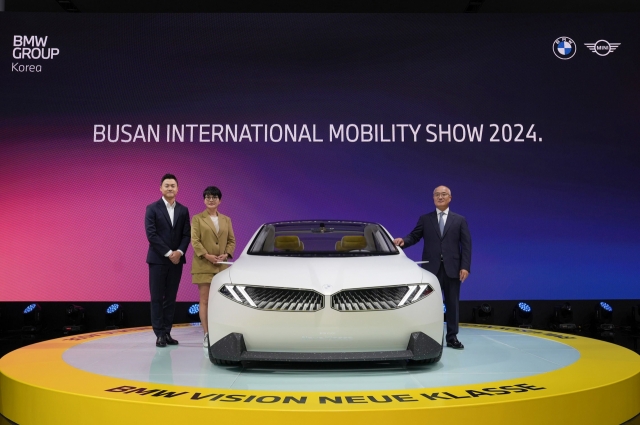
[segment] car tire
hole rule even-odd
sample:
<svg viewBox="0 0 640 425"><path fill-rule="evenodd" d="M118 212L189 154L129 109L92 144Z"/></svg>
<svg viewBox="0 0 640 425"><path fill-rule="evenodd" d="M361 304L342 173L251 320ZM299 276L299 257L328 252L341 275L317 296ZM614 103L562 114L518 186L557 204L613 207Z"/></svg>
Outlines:
<svg viewBox="0 0 640 425"><path fill-rule="evenodd" d="M237 361L221 360L223 359L211 358L212 362L217 365L236 366L242 365L241 364L241 362Z"/></svg>

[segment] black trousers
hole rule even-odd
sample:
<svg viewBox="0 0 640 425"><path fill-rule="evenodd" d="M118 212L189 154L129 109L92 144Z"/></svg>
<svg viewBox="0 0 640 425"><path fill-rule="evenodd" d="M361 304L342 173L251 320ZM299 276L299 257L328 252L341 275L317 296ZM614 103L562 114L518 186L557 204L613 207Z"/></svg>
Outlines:
<svg viewBox="0 0 640 425"><path fill-rule="evenodd" d="M183 264L181 263L176 265L172 264L168 265L160 264L149 264L149 284L151 303L151 321L154 332L158 337L170 333L173 323L176 301L176 297L182 273Z"/></svg>
<svg viewBox="0 0 640 425"><path fill-rule="evenodd" d="M447 331L445 339L448 342L455 340L459 331L459 300L461 283L458 277L454 278L450 278L446 273L444 268L444 264L441 260L439 269L436 275L441 286L442 291L446 308L445 319L447 323Z"/></svg>

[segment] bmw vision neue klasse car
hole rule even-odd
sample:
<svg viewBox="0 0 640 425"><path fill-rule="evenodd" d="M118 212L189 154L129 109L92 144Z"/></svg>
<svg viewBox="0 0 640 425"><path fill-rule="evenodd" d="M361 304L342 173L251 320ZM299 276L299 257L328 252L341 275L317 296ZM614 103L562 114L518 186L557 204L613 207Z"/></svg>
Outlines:
<svg viewBox="0 0 640 425"><path fill-rule="evenodd" d="M248 361L333 362L406 360L417 363L435 363L441 358L443 343L443 308L441 291L437 278L407 257L401 249L395 246L389 233L379 224L368 222L329 220L305 220L267 223L261 226L235 262L213 278L209 298L209 357L214 364L235 364Z"/></svg>

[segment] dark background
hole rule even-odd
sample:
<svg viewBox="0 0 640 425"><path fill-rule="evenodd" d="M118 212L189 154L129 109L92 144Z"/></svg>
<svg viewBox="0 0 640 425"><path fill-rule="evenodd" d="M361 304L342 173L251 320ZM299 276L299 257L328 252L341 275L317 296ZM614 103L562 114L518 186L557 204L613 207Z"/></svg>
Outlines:
<svg viewBox="0 0 640 425"><path fill-rule="evenodd" d="M548 0L526 1L494 0L435 0L422 2L406 1L391 2L378 0L368 1L311 1L307 2L291 1L266 1L262 2L242 1L223 1L213 2L205 0L190 0L182 1L160 0L151 2L142 0L74 0L70 1L60 0L5 0L5 11L34 12L74 12L97 13L179 13L188 12L193 13L216 12L414 12L437 13L570 13L595 12L599 13L624 12L639 12L640 8L636 0Z"/></svg>

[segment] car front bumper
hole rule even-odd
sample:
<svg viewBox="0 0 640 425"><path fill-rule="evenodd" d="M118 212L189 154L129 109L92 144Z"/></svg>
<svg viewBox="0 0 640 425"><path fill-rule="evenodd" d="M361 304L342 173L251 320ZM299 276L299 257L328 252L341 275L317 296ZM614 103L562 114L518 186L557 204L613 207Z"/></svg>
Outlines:
<svg viewBox="0 0 640 425"><path fill-rule="evenodd" d="M414 332L410 334L406 350L354 352L282 352L248 351L242 333L231 333L217 341L209 347L209 356L212 362L216 359L233 362L252 361L295 362L345 362L368 361L393 361L408 360L421 361L434 359L440 356L442 352L442 342L438 342L422 332Z"/></svg>

